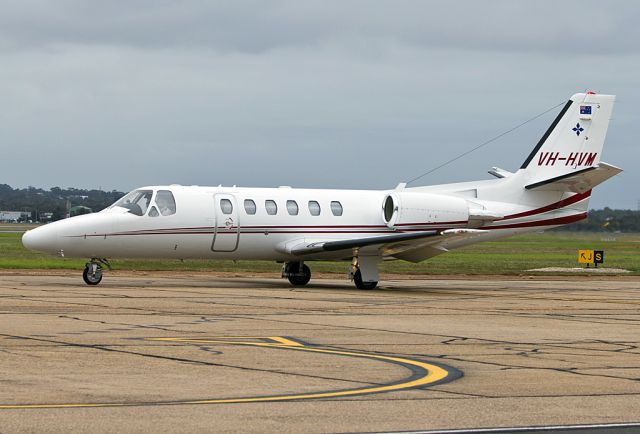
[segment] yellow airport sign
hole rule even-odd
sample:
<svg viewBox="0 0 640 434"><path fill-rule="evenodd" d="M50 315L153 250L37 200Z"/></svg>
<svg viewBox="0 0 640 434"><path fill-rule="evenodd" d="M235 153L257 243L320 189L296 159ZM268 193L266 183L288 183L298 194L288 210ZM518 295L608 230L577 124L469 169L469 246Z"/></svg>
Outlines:
<svg viewBox="0 0 640 434"><path fill-rule="evenodd" d="M578 262L580 263L589 264L593 264L594 262L594 251L592 250L579 250L578 253Z"/></svg>
<svg viewBox="0 0 640 434"><path fill-rule="evenodd" d="M604 261L604 251L600 251L596 250L594 252L594 263L597 264L602 264Z"/></svg>
<svg viewBox="0 0 640 434"><path fill-rule="evenodd" d="M586 264L602 264L604 261L604 251L600 250L578 250L578 262Z"/></svg>

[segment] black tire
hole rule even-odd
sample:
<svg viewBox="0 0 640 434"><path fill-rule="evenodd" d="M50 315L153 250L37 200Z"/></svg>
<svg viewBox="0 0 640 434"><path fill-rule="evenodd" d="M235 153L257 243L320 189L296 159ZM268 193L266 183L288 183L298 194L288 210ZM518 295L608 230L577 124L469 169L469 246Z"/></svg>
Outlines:
<svg viewBox="0 0 640 434"><path fill-rule="evenodd" d="M303 264L302 267L302 275L289 275L288 279L291 284L295 286L304 286L310 281L311 275L311 271L307 265ZM292 266L297 267L297 264L295 265L292 264Z"/></svg>
<svg viewBox="0 0 640 434"><path fill-rule="evenodd" d="M102 270L98 269L95 274L91 275L89 269L89 267L85 267L84 271L83 272L83 278L84 282L88 285L97 285L101 282L102 278Z"/></svg>
<svg viewBox="0 0 640 434"><path fill-rule="evenodd" d="M378 282L377 281L371 282L363 282L362 278L361 271L358 269L354 275L354 281L355 285L358 289L362 289L369 290L373 289L377 286Z"/></svg>

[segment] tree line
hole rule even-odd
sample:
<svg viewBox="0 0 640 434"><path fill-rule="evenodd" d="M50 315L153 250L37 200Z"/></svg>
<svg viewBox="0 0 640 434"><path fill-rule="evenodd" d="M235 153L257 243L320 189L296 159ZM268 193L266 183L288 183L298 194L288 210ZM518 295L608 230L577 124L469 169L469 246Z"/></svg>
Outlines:
<svg viewBox="0 0 640 434"><path fill-rule="evenodd" d="M557 229L559 230L577 232L607 232L611 233L622 232L640 232L640 211L613 209L606 207L604 209L596 210L589 210L587 219L573 224L568 225Z"/></svg>
<svg viewBox="0 0 640 434"><path fill-rule="evenodd" d="M0 184L0 211L20 211L28 213L31 221L37 221L40 213L53 213L52 220L57 220L67 217L70 207L81 205L90 208L95 212L99 211L109 206L126 194L116 190L108 191L71 188L63 189L59 187L54 187L49 190L32 187L15 189L6 184ZM587 220L559 228L565 231L612 232L640 232L640 211L628 210L615 210L607 207L603 209L589 211Z"/></svg>
<svg viewBox="0 0 640 434"><path fill-rule="evenodd" d="M53 213L51 220L58 220L67 217L70 207L81 205L90 208L94 213L109 206L126 194L117 190L110 191L79 189L54 187L49 190L45 190L40 188L30 187L19 189L15 189L6 184L0 184L0 211L18 211L23 212L30 216L29 220L36 221L40 220L40 215L47 213Z"/></svg>

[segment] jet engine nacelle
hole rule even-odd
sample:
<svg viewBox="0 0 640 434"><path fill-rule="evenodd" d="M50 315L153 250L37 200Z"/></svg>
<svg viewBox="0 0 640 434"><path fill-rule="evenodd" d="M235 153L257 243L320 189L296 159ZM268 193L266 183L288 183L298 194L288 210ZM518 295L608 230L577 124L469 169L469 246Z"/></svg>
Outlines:
<svg viewBox="0 0 640 434"><path fill-rule="evenodd" d="M469 209L468 202L463 198L427 193L396 191L387 194L384 198L382 205L382 219L389 228L399 228L419 224L433 224L434 228L440 225L466 223L469 219Z"/></svg>

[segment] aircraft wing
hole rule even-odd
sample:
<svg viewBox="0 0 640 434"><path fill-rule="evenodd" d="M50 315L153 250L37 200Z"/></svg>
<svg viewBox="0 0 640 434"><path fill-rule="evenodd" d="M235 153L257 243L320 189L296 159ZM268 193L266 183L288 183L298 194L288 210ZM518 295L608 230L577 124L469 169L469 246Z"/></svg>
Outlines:
<svg viewBox="0 0 640 434"><path fill-rule="evenodd" d="M366 237L343 240L308 241L303 240L285 248L286 252L297 256L301 256L329 252L348 251L358 248L362 254L400 257L401 254L422 249L426 247L436 248L446 240L467 238L487 231L472 229L450 229L442 231L426 231L370 237ZM350 256L351 252L345 252L345 256Z"/></svg>

